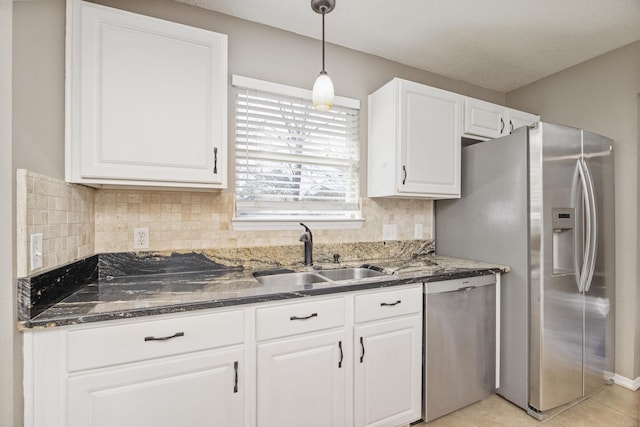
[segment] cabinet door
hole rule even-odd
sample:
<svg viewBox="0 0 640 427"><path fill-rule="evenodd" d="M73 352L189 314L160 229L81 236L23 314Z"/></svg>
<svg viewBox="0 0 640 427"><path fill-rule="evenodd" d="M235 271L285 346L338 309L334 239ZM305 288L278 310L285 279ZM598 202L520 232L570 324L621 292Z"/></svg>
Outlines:
<svg viewBox="0 0 640 427"><path fill-rule="evenodd" d="M508 133L505 115L506 111L505 107L487 102L471 98L465 98L464 105L464 134L489 138L496 138Z"/></svg>
<svg viewBox="0 0 640 427"><path fill-rule="evenodd" d="M462 97L453 93L406 81L400 81L400 166L396 176L399 193L417 193L423 195L460 197L460 152Z"/></svg>
<svg viewBox="0 0 640 427"><path fill-rule="evenodd" d="M366 426L387 426L391 427L409 423L419 419L421 415L422 315L417 315L399 319L369 323L355 328L354 343L354 423L355 427Z"/></svg>
<svg viewBox="0 0 640 427"><path fill-rule="evenodd" d="M242 426L244 419L244 390L241 383L244 373L242 348L203 352L191 355L153 360L68 376L67 427L165 427Z"/></svg>
<svg viewBox="0 0 640 427"><path fill-rule="evenodd" d="M508 119L507 124L508 127L506 133L510 134L516 129L523 126L528 126L533 124L540 120L539 116L532 114L512 109L508 109L507 114Z"/></svg>
<svg viewBox="0 0 640 427"><path fill-rule="evenodd" d="M345 351L345 331L336 331L327 333L307 335L296 338L261 344L257 346L257 426L262 427L320 427L343 426L345 418L345 388L346 384Z"/></svg>
<svg viewBox="0 0 640 427"><path fill-rule="evenodd" d="M67 181L102 184L153 185L220 188L226 186L227 84L227 36L209 31L89 3L73 0L68 33L67 126Z"/></svg>

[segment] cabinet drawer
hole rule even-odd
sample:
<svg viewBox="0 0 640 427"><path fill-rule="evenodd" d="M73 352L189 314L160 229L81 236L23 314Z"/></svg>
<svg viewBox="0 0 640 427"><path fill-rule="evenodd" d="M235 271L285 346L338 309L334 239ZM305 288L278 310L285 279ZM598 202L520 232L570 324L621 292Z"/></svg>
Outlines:
<svg viewBox="0 0 640 427"><path fill-rule="evenodd" d="M70 372L160 357L242 343L244 335L244 311L234 311L201 315L187 316L180 318L148 321L70 331L67 336L67 367Z"/></svg>
<svg viewBox="0 0 640 427"><path fill-rule="evenodd" d="M256 339L259 341L299 334L344 326L344 298L335 298L325 300L313 301L262 308L256 310Z"/></svg>
<svg viewBox="0 0 640 427"><path fill-rule="evenodd" d="M418 313L422 311L422 285L417 285L414 287L384 291L363 295L359 295L355 297L355 322L357 323L399 316L414 313Z"/></svg>

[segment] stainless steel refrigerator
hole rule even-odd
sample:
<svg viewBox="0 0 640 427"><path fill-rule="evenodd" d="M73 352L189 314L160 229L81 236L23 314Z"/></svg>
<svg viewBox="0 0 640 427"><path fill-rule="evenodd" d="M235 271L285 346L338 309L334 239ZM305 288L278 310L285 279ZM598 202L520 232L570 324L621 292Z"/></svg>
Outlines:
<svg viewBox="0 0 640 427"><path fill-rule="evenodd" d="M614 321L614 178L613 143L610 139L579 129L546 123L539 123L531 127L520 128L511 135L466 146L462 151L462 198L436 202L436 253L509 265L512 271L502 276L500 299L500 383L496 392L539 419L565 405L595 392L613 377Z"/></svg>

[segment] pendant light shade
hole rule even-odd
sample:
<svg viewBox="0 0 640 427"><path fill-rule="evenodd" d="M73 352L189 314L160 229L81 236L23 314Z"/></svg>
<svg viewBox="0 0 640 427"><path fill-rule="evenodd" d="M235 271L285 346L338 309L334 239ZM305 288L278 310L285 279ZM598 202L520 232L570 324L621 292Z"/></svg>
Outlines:
<svg viewBox="0 0 640 427"><path fill-rule="evenodd" d="M333 83L325 70L325 39L324 22L325 14L331 12L335 7L335 0L311 0L311 6L314 11L322 15L322 69L315 81L313 88L313 94L312 96L314 108L319 111L328 111L333 107L334 93Z"/></svg>
<svg viewBox="0 0 640 427"><path fill-rule="evenodd" d="M332 81L325 71L321 71L315 81L313 88L313 105L316 110L323 111L327 111L331 109L333 105L334 95L334 89Z"/></svg>

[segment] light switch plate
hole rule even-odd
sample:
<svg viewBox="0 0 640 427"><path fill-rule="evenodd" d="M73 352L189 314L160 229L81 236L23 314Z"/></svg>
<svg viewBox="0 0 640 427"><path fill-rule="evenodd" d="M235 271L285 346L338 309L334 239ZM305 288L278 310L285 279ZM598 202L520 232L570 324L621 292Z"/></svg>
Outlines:
<svg viewBox="0 0 640 427"><path fill-rule="evenodd" d="M134 228L134 239L133 243L134 249L149 249L149 230L147 226L142 228Z"/></svg>
<svg viewBox="0 0 640 427"><path fill-rule="evenodd" d="M30 261L31 271L36 270L34 269L42 268L43 264L43 233L38 233L30 235Z"/></svg>
<svg viewBox="0 0 640 427"><path fill-rule="evenodd" d="M387 224L383 225L383 240L387 241L388 240L397 240L397 226L394 224Z"/></svg>

